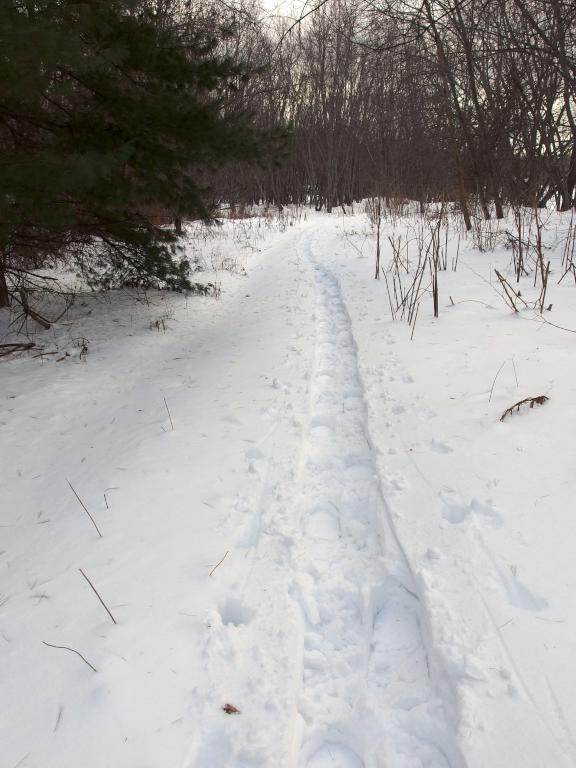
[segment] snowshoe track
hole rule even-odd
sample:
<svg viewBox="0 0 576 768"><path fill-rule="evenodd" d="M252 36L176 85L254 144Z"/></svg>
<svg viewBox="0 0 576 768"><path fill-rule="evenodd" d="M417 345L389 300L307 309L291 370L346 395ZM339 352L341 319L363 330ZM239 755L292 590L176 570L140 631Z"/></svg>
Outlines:
<svg viewBox="0 0 576 768"><path fill-rule="evenodd" d="M303 235L300 254L312 267L316 289L316 354L310 392L310 414L302 452L299 496L300 538L294 548L292 596L301 606L303 627L302 688L298 706L302 721L302 742L296 765L300 768L460 768L464 765L442 702L431 679L430 664L422 630L423 613L410 568L394 532L383 497L368 429L367 410L359 371L355 338L337 279L314 260L310 235Z"/></svg>

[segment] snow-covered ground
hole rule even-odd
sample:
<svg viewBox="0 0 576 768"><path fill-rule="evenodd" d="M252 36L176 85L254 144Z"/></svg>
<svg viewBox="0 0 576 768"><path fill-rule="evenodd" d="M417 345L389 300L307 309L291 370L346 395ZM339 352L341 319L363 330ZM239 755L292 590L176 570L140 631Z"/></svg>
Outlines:
<svg viewBox="0 0 576 768"><path fill-rule="evenodd" d="M551 266L545 322L530 308L516 314L503 302L494 267L514 283L509 249L481 252L462 239L456 272L450 269L458 244L449 243L448 271L439 273L440 317L433 319L431 297L421 299L415 330L390 316L385 280L374 280L374 234L365 215L307 214L278 229L259 221L227 223L219 236L189 245L208 268L199 277L222 288L220 298L151 293L145 302L125 294L77 301L70 317L34 339L51 355L0 359L0 575L0 766L7 768L487 768L562 768L576 765L576 589L573 425L576 417L575 334L554 325L576 330L576 287L571 274L557 286L568 216L553 215L544 232ZM392 255L386 236L408 231L414 221L401 219L382 230L384 267ZM550 399L499 421L504 410L521 399L542 395ZM532 276L521 278L521 296L528 302L539 293ZM117 622L113 622L85 577L89 578Z"/></svg>

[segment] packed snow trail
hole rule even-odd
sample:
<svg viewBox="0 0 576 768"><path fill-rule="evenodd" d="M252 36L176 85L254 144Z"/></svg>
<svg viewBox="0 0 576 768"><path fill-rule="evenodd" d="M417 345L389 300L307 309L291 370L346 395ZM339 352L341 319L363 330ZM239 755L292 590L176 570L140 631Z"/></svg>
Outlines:
<svg viewBox="0 0 576 768"><path fill-rule="evenodd" d="M285 352L292 384L277 383L285 403L278 415L273 447L254 469L263 477L258 498L241 506L243 516L253 520L247 532L241 516L232 518L242 559L241 578L229 583L229 598L208 618L204 656L206 679L199 687L191 710L198 726L185 764L187 768L373 768L462 768L464 764L456 743L456 723L433 683L434 666L425 643L425 618L411 571L390 523L383 497L368 429L366 403L358 369L356 343L337 279L314 260L312 227L306 227L292 240L294 251L284 262L297 278L292 288L282 287L284 304L290 293L299 305L301 335ZM242 717L221 718L221 703L242 702Z"/></svg>
<svg viewBox="0 0 576 768"><path fill-rule="evenodd" d="M312 265L316 289L316 353L311 385L309 423L303 446L299 508L301 538L294 550L292 594L302 607L304 627L303 680L298 709L304 722L299 768L410 768L421 765L431 768L456 768L464 764L451 733L443 703L435 692L423 633L421 608L410 569L389 520L381 490L368 429L366 405L358 368L355 340L337 279L314 261L309 234L302 239L302 257Z"/></svg>

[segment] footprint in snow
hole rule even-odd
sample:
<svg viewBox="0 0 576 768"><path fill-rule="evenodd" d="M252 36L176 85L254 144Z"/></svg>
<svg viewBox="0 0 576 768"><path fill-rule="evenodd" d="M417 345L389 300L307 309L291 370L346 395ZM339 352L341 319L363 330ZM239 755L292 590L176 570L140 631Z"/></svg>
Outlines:
<svg viewBox="0 0 576 768"><path fill-rule="evenodd" d="M243 422L235 416L231 414L227 414L227 415L220 417L220 421L236 425L243 425Z"/></svg>
<svg viewBox="0 0 576 768"><path fill-rule="evenodd" d="M458 524L462 523L470 518L473 518L491 527L498 527L502 525L502 519L500 514L490 499L482 502L474 497L469 504L452 499L444 499L444 507L442 512L443 518L452 524Z"/></svg>
<svg viewBox="0 0 576 768"><path fill-rule="evenodd" d="M547 601L534 593L521 583L516 574L516 570L514 566L507 568L500 565L496 564L498 575L498 581L509 603L514 606L529 611L539 611L545 609L548 605Z"/></svg>
<svg viewBox="0 0 576 768"><path fill-rule="evenodd" d="M325 743L322 747L313 754L311 758L307 761L306 768L364 768L364 763L353 750L340 744L332 743Z"/></svg>
<svg viewBox="0 0 576 768"><path fill-rule="evenodd" d="M264 458L264 454L256 447L252 447L245 450L245 455L248 460L260 460Z"/></svg>
<svg viewBox="0 0 576 768"><path fill-rule="evenodd" d="M445 454L453 452L452 447L447 443L443 441L439 440L433 438L430 445L432 450L437 453L441 454Z"/></svg>
<svg viewBox="0 0 576 768"><path fill-rule="evenodd" d="M239 626L249 624L255 613L240 600L234 597L229 597L219 606L219 611L223 625Z"/></svg>
<svg viewBox="0 0 576 768"><path fill-rule="evenodd" d="M385 483L387 491L392 494L404 491L408 487L405 479L402 475L398 474L388 474L385 479Z"/></svg>
<svg viewBox="0 0 576 768"><path fill-rule="evenodd" d="M320 508L313 511L306 519L304 523L304 529L307 536L312 539L319 540L333 541L338 539L340 535L339 523L334 511L323 508Z"/></svg>
<svg viewBox="0 0 576 768"><path fill-rule="evenodd" d="M314 415L311 419L310 424L311 429L323 428L328 429L333 432L336 424L335 416L331 413L327 413L323 414L318 414Z"/></svg>

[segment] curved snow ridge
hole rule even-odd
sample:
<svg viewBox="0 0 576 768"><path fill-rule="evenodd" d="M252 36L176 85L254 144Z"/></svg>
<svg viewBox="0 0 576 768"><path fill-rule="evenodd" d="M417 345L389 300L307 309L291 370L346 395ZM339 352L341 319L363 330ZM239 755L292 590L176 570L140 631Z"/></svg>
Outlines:
<svg viewBox="0 0 576 768"><path fill-rule="evenodd" d="M428 651L424 638L424 614L409 565L393 528L382 494L377 464L369 435L366 401L358 367L356 342L337 278L314 261L309 234L303 236L302 251L312 267L316 289L316 354L311 381L309 421L302 448L299 499L300 534L293 547L292 597L301 605L303 628L302 686L298 707L302 720L302 743L293 765L304 768L461 768L466 765L457 745L455 726L431 677Z"/></svg>

